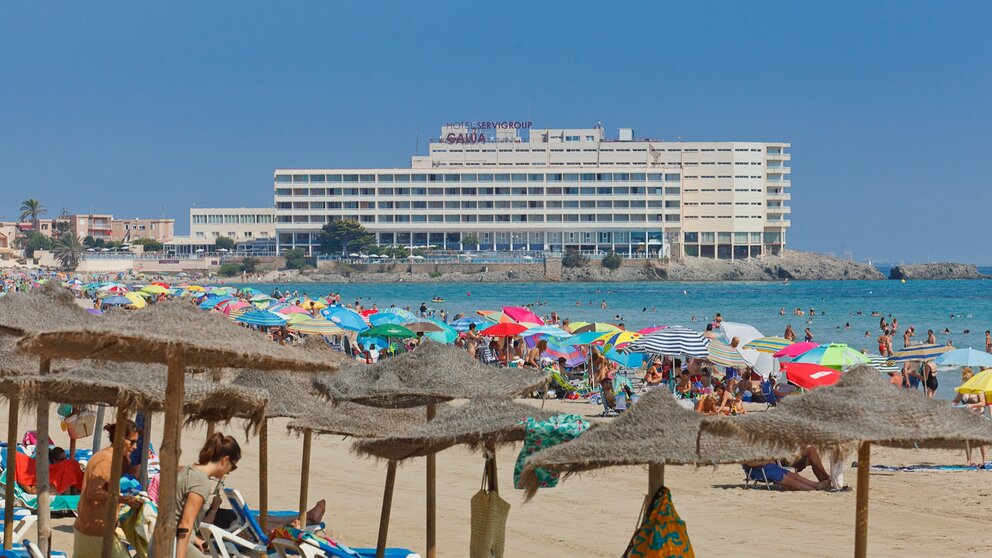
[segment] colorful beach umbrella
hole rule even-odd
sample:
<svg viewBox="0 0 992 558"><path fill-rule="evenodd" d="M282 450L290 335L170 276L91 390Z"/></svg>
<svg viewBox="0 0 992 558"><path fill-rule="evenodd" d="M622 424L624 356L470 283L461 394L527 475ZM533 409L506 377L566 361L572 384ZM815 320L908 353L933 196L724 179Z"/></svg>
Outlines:
<svg viewBox="0 0 992 558"><path fill-rule="evenodd" d="M132 305L134 302L124 296L110 296L102 300L102 305L109 306L121 306Z"/></svg>
<svg viewBox="0 0 992 558"><path fill-rule="evenodd" d="M602 347L604 352L614 349L619 350L643 336L637 332L621 331L608 333L597 338L594 344Z"/></svg>
<svg viewBox="0 0 992 558"><path fill-rule="evenodd" d="M430 321L438 327L440 331L432 332L426 332L424 336L443 344L449 344L454 342L458 337L458 332L447 324L439 320L431 319Z"/></svg>
<svg viewBox="0 0 992 558"><path fill-rule="evenodd" d="M397 307L390 307L383 309L379 309L379 314L385 313L394 314L399 316L403 318L407 321L413 321L419 318L413 313L405 309Z"/></svg>
<svg viewBox="0 0 992 558"><path fill-rule="evenodd" d="M544 325L544 320L525 307L507 306L502 308L503 313L510 318L519 323L534 323L540 325Z"/></svg>
<svg viewBox="0 0 992 558"><path fill-rule="evenodd" d="M356 331L361 331L367 329L368 325L362 316L350 309L343 307L330 307L320 312L325 318L335 323L345 329Z"/></svg>
<svg viewBox="0 0 992 558"><path fill-rule="evenodd" d="M668 326L651 326L637 331L643 335L647 335L664 329Z"/></svg>
<svg viewBox="0 0 992 558"><path fill-rule="evenodd" d="M152 284L142 288L141 291L148 293L155 294L160 294L169 293L169 288L165 287L160 284Z"/></svg>
<svg viewBox="0 0 992 558"><path fill-rule="evenodd" d="M604 334L604 333L596 331L588 331L583 333L575 334L568 338L567 339L570 344L577 345L593 345L597 343Z"/></svg>
<svg viewBox="0 0 992 558"><path fill-rule="evenodd" d="M865 355L869 358L869 365L884 373L893 372L897 371L901 368L888 362L890 358L877 354L869 354Z"/></svg>
<svg viewBox="0 0 992 558"><path fill-rule="evenodd" d="M138 293L130 292L132 293L127 293L123 296L131 301L133 307L137 309L141 309L146 307L147 303L144 297L143 297Z"/></svg>
<svg viewBox="0 0 992 558"><path fill-rule="evenodd" d="M538 325L540 326L530 327L519 335L524 337L537 336L543 335L561 339L570 337L572 335L556 326L546 325Z"/></svg>
<svg viewBox="0 0 992 558"><path fill-rule="evenodd" d="M708 355L707 360L714 364L727 367L735 367L740 368L748 366L757 359L755 353L750 363L745 357L742 351L718 340L712 340L707 346ZM757 352L753 350L747 350L753 353Z"/></svg>
<svg viewBox="0 0 992 558"><path fill-rule="evenodd" d="M968 348L969 349L957 349L945 352L934 360L940 366L945 366L987 368L992 367L992 354Z"/></svg>
<svg viewBox="0 0 992 558"><path fill-rule="evenodd" d="M576 334L595 331L596 332L606 333L611 332L621 331L620 327L613 324L597 322L591 323L584 323L584 325L572 324L572 330L573 334Z"/></svg>
<svg viewBox="0 0 992 558"><path fill-rule="evenodd" d="M496 337L510 337L519 335L528 328L520 324L509 322L493 324L482 331L479 334L483 336Z"/></svg>
<svg viewBox="0 0 992 558"><path fill-rule="evenodd" d="M333 323L323 318L310 318L290 325L286 328L290 331L298 333L307 334L322 335L326 336L331 335L339 335L345 333L345 330Z"/></svg>
<svg viewBox="0 0 992 558"><path fill-rule="evenodd" d="M859 364L869 364L868 358L863 354L845 344L839 343L831 343L827 345L822 345L798 356L794 358L792 362L817 364L838 370L844 370Z"/></svg>
<svg viewBox="0 0 992 558"><path fill-rule="evenodd" d="M420 321L418 322L412 322L403 324L404 327L415 333L439 332L444 331L438 325L429 321Z"/></svg>
<svg viewBox="0 0 992 558"><path fill-rule="evenodd" d="M251 325L264 326L281 326L287 323L286 317L278 313L262 310L249 310L235 319L235 321Z"/></svg>
<svg viewBox="0 0 992 558"><path fill-rule="evenodd" d="M449 325L458 332L465 332L469 330L469 326L474 323L478 329L484 324L486 324L485 320L474 317L465 317L454 321Z"/></svg>
<svg viewBox="0 0 992 558"><path fill-rule="evenodd" d="M921 361L928 361L933 360L945 353L955 349L951 345L930 344L928 345L918 345L905 348L895 352L890 358L890 362Z"/></svg>
<svg viewBox="0 0 992 558"><path fill-rule="evenodd" d="M232 311L244 308L252 308L251 304L239 299L229 299L214 307L229 317Z"/></svg>
<svg viewBox="0 0 992 558"><path fill-rule="evenodd" d="M358 338L371 337L394 338L409 338L417 336L414 332L403 326L395 324L383 324L360 332Z"/></svg>
<svg viewBox="0 0 992 558"><path fill-rule="evenodd" d="M626 347L626 352L643 352L649 354L675 356L686 355L699 358L704 358L708 356L707 346L711 340L703 337L699 332L681 326L671 326L644 336Z"/></svg>
<svg viewBox="0 0 992 558"><path fill-rule="evenodd" d="M775 354L789 346L792 345L792 342L782 337L770 336L766 336L748 342L744 344L744 348L753 349L762 352Z"/></svg>
<svg viewBox="0 0 992 558"><path fill-rule="evenodd" d="M955 389L956 392L966 394L986 393L986 401L990 400L990 395L992 395L992 369L988 369L980 372Z"/></svg>
<svg viewBox="0 0 992 558"><path fill-rule="evenodd" d="M787 381L801 388L810 390L835 384L841 378L842 373L835 369L816 364L791 362L783 364L783 369L785 372Z"/></svg>
<svg viewBox="0 0 992 558"><path fill-rule="evenodd" d="M550 358L556 361L560 358L566 358L565 365L570 368L578 366L585 362L585 357L577 347L566 342L559 342L553 339L547 339L547 348L542 352L542 356Z"/></svg>
<svg viewBox="0 0 992 558"><path fill-rule="evenodd" d="M820 346L818 343L808 342L798 342L787 346L775 352L773 356L777 358L790 358L798 356Z"/></svg>
<svg viewBox="0 0 992 558"><path fill-rule="evenodd" d="M376 326L389 323L401 325L407 322L408 320L396 314L388 313L378 313L367 316L368 321L372 326Z"/></svg>

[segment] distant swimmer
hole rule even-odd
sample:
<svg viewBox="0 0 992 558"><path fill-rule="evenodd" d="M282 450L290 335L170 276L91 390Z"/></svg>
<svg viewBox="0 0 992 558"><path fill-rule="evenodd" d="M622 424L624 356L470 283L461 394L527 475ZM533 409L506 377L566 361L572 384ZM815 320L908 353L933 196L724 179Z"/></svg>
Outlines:
<svg viewBox="0 0 992 558"><path fill-rule="evenodd" d="M685 296L689 295L688 294L686 290L685 291L684 289L682 294Z"/></svg>

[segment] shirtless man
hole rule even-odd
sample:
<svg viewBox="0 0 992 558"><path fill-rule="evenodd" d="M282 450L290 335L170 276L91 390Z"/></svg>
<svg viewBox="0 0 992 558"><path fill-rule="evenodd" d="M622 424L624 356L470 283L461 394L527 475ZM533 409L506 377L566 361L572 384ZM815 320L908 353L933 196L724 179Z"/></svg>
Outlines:
<svg viewBox="0 0 992 558"><path fill-rule="evenodd" d="M476 350L478 342L479 336L476 330L477 327L475 323L471 323L467 332L466 331L467 347L467 351L469 355L475 358L476 354Z"/></svg>

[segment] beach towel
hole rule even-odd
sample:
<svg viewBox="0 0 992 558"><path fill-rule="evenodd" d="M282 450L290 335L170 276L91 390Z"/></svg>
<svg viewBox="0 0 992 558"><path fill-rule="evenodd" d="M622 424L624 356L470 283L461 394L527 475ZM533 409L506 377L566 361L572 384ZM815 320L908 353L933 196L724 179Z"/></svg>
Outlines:
<svg viewBox="0 0 992 558"><path fill-rule="evenodd" d="M66 460L58 463L53 463L49 465L50 484L55 487L56 494L61 494L73 487L82 490L83 473L79 463L74 460ZM37 486L36 467L36 460L17 451L15 455L16 478L19 485L24 486Z"/></svg>
<svg viewBox="0 0 992 558"><path fill-rule="evenodd" d="M934 471L955 472L985 470L992 470L992 464L987 464L983 466L975 465L922 465L900 466L871 465L870 470L894 472Z"/></svg>
<svg viewBox="0 0 992 558"><path fill-rule="evenodd" d="M623 556L625 558L695 558L687 532L686 526L677 513L671 500L670 490L662 486L654 495L645 512L643 521L633 536Z"/></svg>
<svg viewBox="0 0 992 558"><path fill-rule="evenodd" d="M146 500L140 508L136 510L128 506L123 506L124 512L119 518L120 527L129 543L134 549L137 556L141 558L147 558L151 538L157 518L157 506L152 502Z"/></svg>
<svg viewBox="0 0 992 558"><path fill-rule="evenodd" d="M361 558L361 554L350 548L329 538L296 528L287 526L280 526L273 530L269 537L270 541L277 539L284 539L296 542L298 544L308 544L316 547L322 550L336 550L338 554L343 554L347 556L353 556Z"/></svg>
<svg viewBox="0 0 992 558"><path fill-rule="evenodd" d="M530 416L525 422L526 428L526 433L522 449L516 461L513 478L515 489L522 489L521 476L525 462L529 456L538 451L574 439L590 428L589 422L577 415L571 414L561 414L544 421L536 420ZM535 474L540 488L550 488L557 485L559 478L559 474L550 472L545 469L537 468Z"/></svg>

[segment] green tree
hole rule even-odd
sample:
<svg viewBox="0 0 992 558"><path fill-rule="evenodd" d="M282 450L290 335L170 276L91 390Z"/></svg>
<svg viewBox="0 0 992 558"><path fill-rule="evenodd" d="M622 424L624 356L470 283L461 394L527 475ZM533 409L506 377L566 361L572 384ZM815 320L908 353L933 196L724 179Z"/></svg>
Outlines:
<svg viewBox="0 0 992 558"><path fill-rule="evenodd" d="M220 236L215 241L215 247L217 250L224 249L231 251L235 248L235 241L228 237Z"/></svg>
<svg viewBox="0 0 992 558"><path fill-rule="evenodd" d="M153 239L147 238L140 238L131 242L131 244L144 246L145 252L158 252L162 251L164 247L163 243Z"/></svg>
<svg viewBox="0 0 992 558"><path fill-rule="evenodd" d="M619 254L615 252L611 252L602 259L601 263L603 267L611 270L616 270L621 266L623 261L623 257Z"/></svg>
<svg viewBox="0 0 992 558"><path fill-rule="evenodd" d="M469 234L462 238L462 243L463 247L471 249L477 248L480 242L477 236L473 234Z"/></svg>
<svg viewBox="0 0 992 558"><path fill-rule="evenodd" d="M573 268L582 267L588 264L589 260L589 257L582 254L576 250L566 250L563 255L562 260L562 266L564 267Z"/></svg>
<svg viewBox="0 0 992 558"><path fill-rule="evenodd" d="M82 242L85 248L96 248L96 241L92 235L88 235L83 238Z"/></svg>
<svg viewBox="0 0 992 558"><path fill-rule="evenodd" d="M228 262L222 264L218 272L221 276L230 277L235 276L241 274L244 268L242 264L232 262Z"/></svg>
<svg viewBox="0 0 992 558"><path fill-rule="evenodd" d="M261 260L253 256L245 256L242 260L241 264L245 272L250 274L255 272Z"/></svg>
<svg viewBox="0 0 992 558"><path fill-rule="evenodd" d="M307 267L306 254L302 248L295 248L284 251L283 255L286 259L286 269L302 269Z"/></svg>
<svg viewBox="0 0 992 558"><path fill-rule="evenodd" d="M359 222L351 220L336 220L323 225L319 238L321 250L324 254L345 253L352 251L362 251L375 244L375 236L367 231Z"/></svg>
<svg viewBox="0 0 992 558"><path fill-rule="evenodd" d="M74 271L79 265L83 258L83 246L78 236L72 232L67 232L59 237L55 242L53 248L53 255L59 262L62 268L69 271Z"/></svg>
<svg viewBox="0 0 992 558"><path fill-rule="evenodd" d="M26 257L30 258L34 257L34 252L37 250L51 250L53 246L53 243L51 239L36 231L32 231L18 240L18 245L24 249Z"/></svg>
<svg viewBox="0 0 992 558"><path fill-rule="evenodd" d="M33 231L38 232L40 231L39 224L39 216L48 212L41 203L41 202L33 197L22 202L20 209L20 220L25 222L29 217L33 227Z"/></svg>

